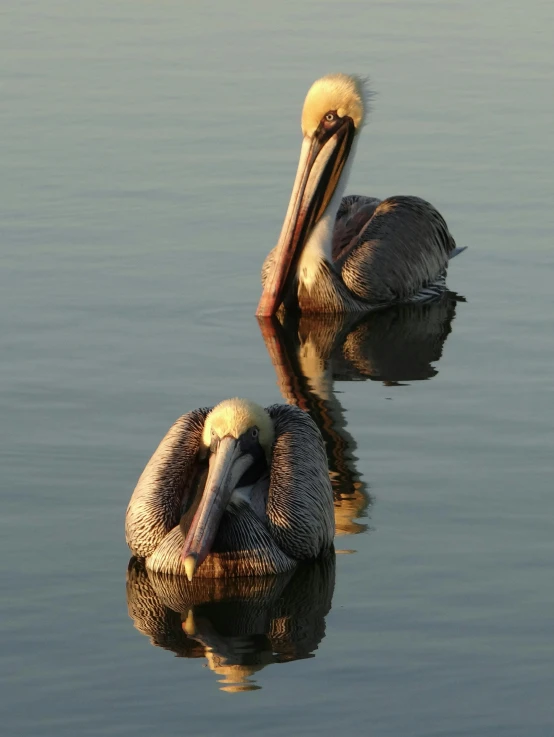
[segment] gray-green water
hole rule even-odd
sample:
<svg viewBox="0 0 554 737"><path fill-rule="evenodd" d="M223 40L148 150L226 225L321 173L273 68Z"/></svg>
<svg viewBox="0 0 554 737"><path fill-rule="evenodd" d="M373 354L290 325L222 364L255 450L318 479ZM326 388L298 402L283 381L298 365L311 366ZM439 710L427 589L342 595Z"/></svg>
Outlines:
<svg viewBox="0 0 554 737"><path fill-rule="evenodd" d="M2 511L0 515L2 734L27 737L63 735L352 735L546 737L554 732L553 254L553 5L549 2L4 2L0 10L0 246ZM357 551L338 556L332 607L314 657L267 666L250 677L261 689L237 694L224 691L205 659L176 658L133 628L124 591L128 557L122 527L126 505L139 473L167 428L181 413L228 396L246 395L267 405L282 399L254 313L263 256L275 244L291 186L301 139L298 118L306 89L315 78L335 69L369 74L375 91L374 109L359 146L349 192L421 195L441 209L459 244L470 249L452 264L448 286L467 298L428 358L423 343L371 343L360 373L374 379L385 364L399 382L340 380L352 377L339 356L323 378L312 343L303 352L311 398L324 394L360 494L371 494L365 532L337 539L337 548Z"/></svg>

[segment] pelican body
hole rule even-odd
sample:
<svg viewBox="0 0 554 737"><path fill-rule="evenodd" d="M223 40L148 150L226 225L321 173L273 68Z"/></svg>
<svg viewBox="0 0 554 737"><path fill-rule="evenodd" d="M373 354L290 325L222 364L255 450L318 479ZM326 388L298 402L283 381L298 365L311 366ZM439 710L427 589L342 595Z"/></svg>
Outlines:
<svg viewBox="0 0 554 737"><path fill-rule="evenodd" d="M146 560L147 569L157 572L209 578L276 574L292 570L300 560L315 559L331 550L334 533L333 499L324 444L318 428L310 417L296 407L275 405L265 409L247 400L225 400L214 408L197 409L181 417L169 430L143 472L132 495L126 514L126 540L133 554Z"/></svg>
<svg viewBox="0 0 554 737"><path fill-rule="evenodd" d="M446 289L445 278L449 259L464 249L457 248L444 219L429 202L414 196L394 196L384 200L356 195L343 197L360 132L366 115L368 92L362 80L355 76L336 74L321 78L312 85L305 100L302 115L303 140L298 168L289 205L278 243L267 257L262 269L263 290L256 314L263 317L274 315L282 306L308 313L333 313L360 312L393 304L426 301L437 298Z"/></svg>

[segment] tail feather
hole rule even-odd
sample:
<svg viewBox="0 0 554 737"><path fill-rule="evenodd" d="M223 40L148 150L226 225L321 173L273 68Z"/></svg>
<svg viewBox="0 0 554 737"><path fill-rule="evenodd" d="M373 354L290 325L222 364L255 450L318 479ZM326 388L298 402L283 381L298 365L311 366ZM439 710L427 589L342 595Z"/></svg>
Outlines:
<svg viewBox="0 0 554 737"><path fill-rule="evenodd" d="M449 259L451 259L458 255L467 249L467 246L463 247L456 247L451 251L449 255Z"/></svg>

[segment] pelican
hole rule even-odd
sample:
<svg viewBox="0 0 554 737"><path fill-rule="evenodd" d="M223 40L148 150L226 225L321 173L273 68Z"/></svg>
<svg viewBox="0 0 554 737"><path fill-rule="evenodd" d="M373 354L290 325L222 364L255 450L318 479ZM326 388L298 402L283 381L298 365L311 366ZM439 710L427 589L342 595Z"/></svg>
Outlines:
<svg viewBox="0 0 554 737"><path fill-rule="evenodd" d="M367 112L369 92L360 77L333 73L318 80L310 88L305 100L301 119L303 138L298 169L285 219L277 245L268 255L262 268L263 289L256 315L266 317L275 314L283 304L285 308L296 308L305 313L331 313L360 312L397 303L409 303L433 300L446 290L445 278L449 259L466 249L457 248L444 219L430 203L415 196L394 196L383 200L357 195L343 196L359 137Z"/></svg>
<svg viewBox="0 0 554 737"><path fill-rule="evenodd" d="M133 554L146 560L146 567L155 572L186 575L190 582L193 576L209 578L276 574L292 570L298 561L315 559L331 550L334 533L333 499L324 444L319 430L309 415L292 406L274 405L265 409L245 399L229 399L212 408L197 409L183 416L171 427L145 468L132 495L126 514L126 540Z"/></svg>

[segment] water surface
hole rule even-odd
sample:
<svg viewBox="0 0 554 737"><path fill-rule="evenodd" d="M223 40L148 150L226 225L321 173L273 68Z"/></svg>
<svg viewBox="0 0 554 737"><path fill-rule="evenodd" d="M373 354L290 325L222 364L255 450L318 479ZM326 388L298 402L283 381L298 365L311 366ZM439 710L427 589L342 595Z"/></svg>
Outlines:
<svg viewBox="0 0 554 737"><path fill-rule="evenodd" d="M554 166L552 71L553 5L549 2L356 2L208 3L8 2L0 10L1 236L2 382L0 425L3 487L0 543L3 728L14 737L82 735L338 734L542 737L554 732L552 409L553 316L552 177ZM288 622L287 586L262 594L271 598L268 639L244 645L269 659L246 676L257 689L231 693L206 658L174 657L135 629L127 609L124 510L140 472L167 428L183 411L241 394L266 404L287 400L306 404L326 425L338 514L337 548L356 552L337 556L331 610L324 600L303 651L292 636L295 657L273 661L275 622ZM343 334L300 325L284 337L289 369L273 361L253 312L259 296L259 267L279 233L300 149L299 114L304 94L313 79L333 69L368 73L376 93L370 120L362 135L348 191L376 195L419 194L439 207L465 254L452 263L448 286L468 300L426 315L388 317ZM215 648L211 623L220 615L204 611L203 638Z"/></svg>

